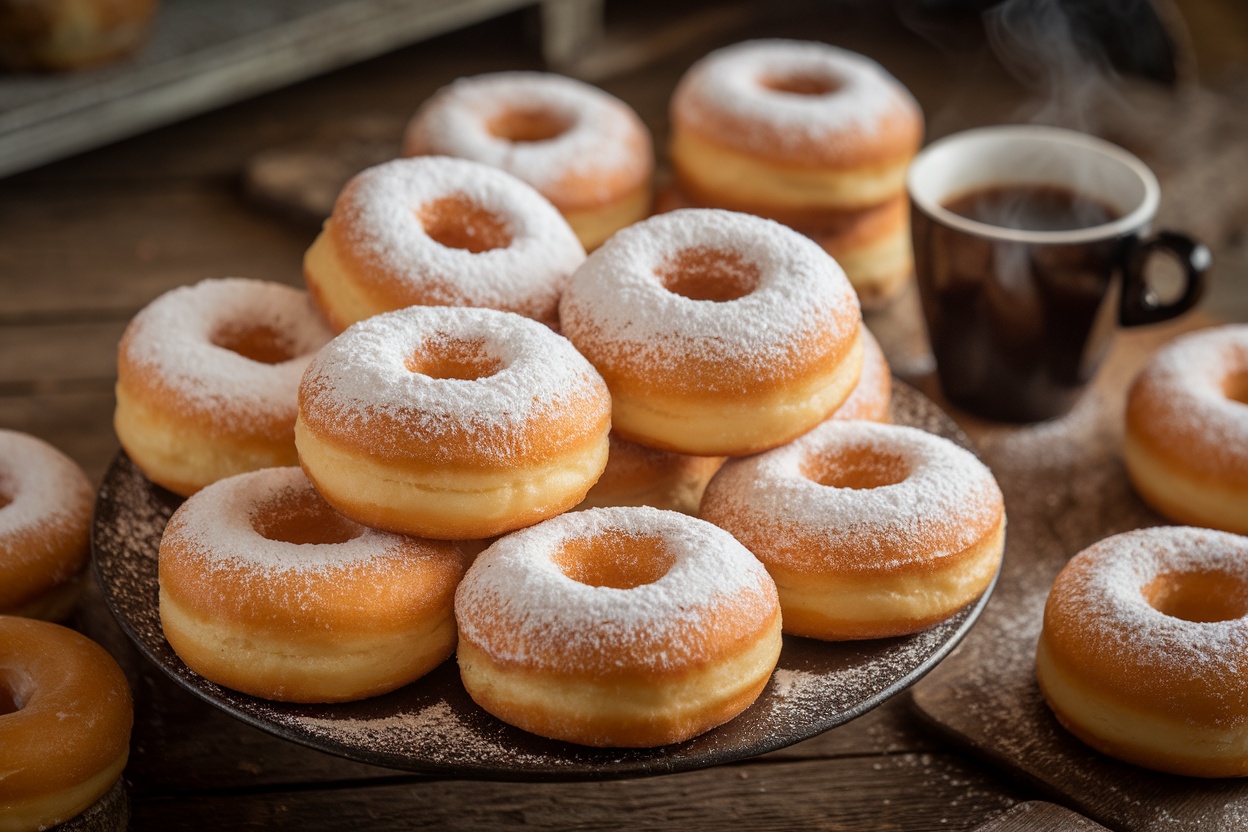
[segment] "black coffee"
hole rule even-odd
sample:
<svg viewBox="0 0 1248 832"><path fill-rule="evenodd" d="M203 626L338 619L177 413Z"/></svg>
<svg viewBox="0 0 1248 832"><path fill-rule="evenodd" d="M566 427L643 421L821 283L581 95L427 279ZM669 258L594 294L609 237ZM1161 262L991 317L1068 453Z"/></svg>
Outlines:
<svg viewBox="0 0 1248 832"><path fill-rule="evenodd" d="M998 227L1032 231L1066 231L1103 225L1118 219L1119 215L1112 207L1095 198L1066 187L1054 185L1002 184L980 189L954 197L943 204L944 208L969 219Z"/></svg>

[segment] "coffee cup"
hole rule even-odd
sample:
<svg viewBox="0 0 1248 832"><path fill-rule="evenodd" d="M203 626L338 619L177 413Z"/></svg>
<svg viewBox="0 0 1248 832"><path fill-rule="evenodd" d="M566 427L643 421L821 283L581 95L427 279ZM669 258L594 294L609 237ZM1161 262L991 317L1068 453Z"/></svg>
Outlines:
<svg viewBox="0 0 1248 832"><path fill-rule="evenodd" d="M1117 146L1091 136L1060 128L1015 125L973 129L933 142L916 157L908 172L916 273L922 306L943 393L951 402L975 414L1004 421L1033 421L1059 416L1070 409L1104 357L1115 329L1170 319L1193 307L1203 292L1210 255L1206 246L1175 232L1149 233L1161 194L1155 175L1138 158ZM1182 288L1173 299L1161 300L1146 281L1147 264L1156 256L1172 257L1182 269Z"/></svg>

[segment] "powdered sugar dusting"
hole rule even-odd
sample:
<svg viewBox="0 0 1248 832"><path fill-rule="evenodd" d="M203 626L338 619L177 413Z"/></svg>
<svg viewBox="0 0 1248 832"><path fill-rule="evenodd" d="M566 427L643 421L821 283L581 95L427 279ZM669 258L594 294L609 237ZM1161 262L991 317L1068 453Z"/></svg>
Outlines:
<svg viewBox="0 0 1248 832"><path fill-rule="evenodd" d="M120 346L119 376L124 387L132 373L151 376L151 382L192 409L196 415L226 430L245 432L260 419L281 420L293 426L297 386L312 355L333 336L306 292L276 283L239 278L206 280L165 293L139 312L129 325ZM242 331L263 328L278 337L291 358L273 365L256 361L212 342L224 330Z"/></svg>
<svg viewBox="0 0 1248 832"><path fill-rule="evenodd" d="M882 349L870 330L864 326L862 330L863 348L863 363L859 380L848 398L831 414L830 419L843 420L865 420L887 421L891 394L892 378L890 369Z"/></svg>
<svg viewBox="0 0 1248 832"><path fill-rule="evenodd" d="M1130 421L1131 430L1138 430L1181 459L1186 455L1180 448L1195 448L1192 458L1198 458L1202 475L1215 474L1230 481L1248 483L1248 404L1228 398L1226 385L1228 378L1238 376L1248 380L1248 323L1211 328L1180 337L1161 350L1141 375L1132 393L1128 406L1133 416L1139 407L1138 417ZM1248 381L1243 381L1244 392L1248 393Z"/></svg>
<svg viewBox="0 0 1248 832"><path fill-rule="evenodd" d="M707 656L705 618L727 603L740 607L751 620L742 627L752 634L774 613L777 605L775 586L760 563L731 536L708 523L674 512L641 507L594 509L562 516L502 538L483 553L468 572L456 595L456 615L461 635L496 659L544 669L563 670L569 654L588 658L588 663L610 665L621 660L611 657L641 640L661 647L634 657L643 667L664 669L681 666ZM674 560L669 570L657 580L628 589L586 585L567 576L551 558L571 541L591 539L609 532L638 537L659 537Z"/></svg>
<svg viewBox="0 0 1248 832"><path fill-rule="evenodd" d="M423 104L408 127L404 141L405 155L438 154L470 159L505 170L536 188L557 203L570 178L578 188L590 190L581 200L607 201L642 185L653 169L653 152L648 132L633 111L620 100L597 88L570 78L548 73L526 72L505 72L458 79ZM542 141L515 141L492 134L489 124L512 111L546 112L567 127L561 134Z"/></svg>
<svg viewBox="0 0 1248 832"><path fill-rule="evenodd" d="M749 546L764 546L768 557L793 569L819 571L825 557L834 558L838 568L875 570L959 554L994 528L1001 516L1001 493L991 473L973 454L942 438L914 428L865 422L828 421L794 442L760 455L728 462L712 480L702 501L701 516L728 529ZM820 456L863 453L900 459L907 473L901 482L868 489L828 487L810 479L806 468ZM819 541L819 552L783 544L793 538Z"/></svg>
<svg viewBox="0 0 1248 832"><path fill-rule="evenodd" d="M1226 691L1228 696L1240 697L1244 657L1248 652L1248 617L1214 622L1193 622L1162 613L1147 602L1143 589L1160 575L1218 573L1226 576L1229 592L1248 587L1248 538L1228 533L1185 527L1158 527L1114 535L1084 550L1070 562L1055 582L1046 614L1046 627L1056 616L1084 634L1091 655L1120 658L1130 653L1147 671L1146 676L1163 684L1182 679Z"/></svg>
<svg viewBox="0 0 1248 832"><path fill-rule="evenodd" d="M327 345L309 366L300 389L299 404L302 415L321 429L345 436L366 435L377 453L402 455L404 447L417 440L434 454L446 439L465 436L476 454L492 462L505 462L527 452L524 426L570 408L601 414L609 412L609 397L601 377L567 340L531 319L496 310L452 307L410 307L359 321ZM481 355L498 364L492 375L478 379L436 378L411 370L406 362L448 341L479 343ZM376 422L385 421L388 430L380 431Z"/></svg>
<svg viewBox="0 0 1248 832"><path fill-rule="evenodd" d="M8 503L0 507L0 537L10 540L21 540L29 544L0 547L3 558L0 570L11 567L19 569L47 555L46 547L37 545L37 538L51 534L70 534L75 529L80 530L84 540L92 506L93 488L85 473L71 459L49 444L33 436L10 430L0 430L0 503Z"/></svg>
<svg viewBox="0 0 1248 832"><path fill-rule="evenodd" d="M673 95L672 110L697 130L712 132L721 141L750 150L761 140L802 147L818 140L835 142L836 133L853 129L873 137L879 133L887 116L899 112L919 112L913 97L877 63L861 55L821 43L785 40L756 40L735 44L710 53L688 70ZM764 81L797 76L827 79L836 89L824 95L803 95L780 92L766 86ZM739 131L724 135L707 117L707 113L723 113L743 123L762 123L772 128L764 132Z"/></svg>
<svg viewBox="0 0 1248 832"><path fill-rule="evenodd" d="M283 573L326 573L374 559L411 557L414 539L359 526L359 535L342 543L292 543L264 538L253 525L256 514L280 501L314 492L312 485L300 468L263 469L218 481L189 497L174 514L164 534L186 555L201 559L207 569L243 569L276 575Z"/></svg>
<svg viewBox="0 0 1248 832"><path fill-rule="evenodd" d="M366 170L347 184L337 201L330 221L340 242L369 266L354 279L412 303L464 305L505 309L544 319L552 314L566 280L585 258L584 248L562 215L531 186L496 168L468 160L431 156L392 161ZM421 207L446 197L461 197L502 220L511 237L508 245L477 252L444 245L429 236L419 216Z"/></svg>
<svg viewBox="0 0 1248 832"><path fill-rule="evenodd" d="M574 276L559 306L564 333L598 365L663 366L692 361L709 365L728 365L742 377L774 378L802 347L829 339L840 343L852 337L861 320L857 299L840 266L813 242L779 223L748 215L715 209L686 209L659 215L620 231L590 256ZM734 252L760 271L756 288L741 297L723 302L688 298L665 288L659 273L678 253L699 249ZM702 377L690 383L710 386L714 380Z"/></svg>

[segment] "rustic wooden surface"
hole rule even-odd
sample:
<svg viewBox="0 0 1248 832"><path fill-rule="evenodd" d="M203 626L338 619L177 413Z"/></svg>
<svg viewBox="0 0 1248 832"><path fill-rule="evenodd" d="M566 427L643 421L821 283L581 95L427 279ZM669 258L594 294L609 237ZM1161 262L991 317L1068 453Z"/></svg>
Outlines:
<svg viewBox="0 0 1248 832"><path fill-rule="evenodd" d="M125 322L143 305L168 288L210 277L242 275L299 283L301 257L315 230L247 200L242 181L248 162L264 152L289 148L334 125L372 119L396 137L403 120L432 90L462 74L541 66L524 17L510 16L45 168L0 181L0 426L31 432L49 440L78 460L97 481L117 448L111 425L115 346ZM567 826L647 829L673 826L925 830L969 830L997 817L1020 800L1040 796L1034 786L1008 780L925 727L901 697L840 729L753 761L684 775L607 783L489 784L419 777L353 763L289 744L236 722L187 695L144 664L92 596L75 623L117 655L135 687L137 719L127 774L133 829L356 828ZM928 114L930 134L1006 119L1021 111L1026 101L1001 72L898 27L870 4L847 6L844 14L825 14L824 4L785 3L732 5L723 18L700 10L692 23L650 38L642 60L636 42L612 41L611 16L605 47L574 67L635 106L663 141L666 100L680 72L710 47L749 36L819 37L878 57L915 92ZM930 369L912 294L871 321L900 373L920 381ZM1222 264L1248 263L1242 226L1214 244ZM1216 311L1244 302L1229 278ZM649 25L641 11L626 26Z"/></svg>
<svg viewBox="0 0 1248 832"><path fill-rule="evenodd" d="M1107 828L1058 805L1041 801L1026 801L1015 806L1004 814L977 828L974 832L1102 832Z"/></svg>

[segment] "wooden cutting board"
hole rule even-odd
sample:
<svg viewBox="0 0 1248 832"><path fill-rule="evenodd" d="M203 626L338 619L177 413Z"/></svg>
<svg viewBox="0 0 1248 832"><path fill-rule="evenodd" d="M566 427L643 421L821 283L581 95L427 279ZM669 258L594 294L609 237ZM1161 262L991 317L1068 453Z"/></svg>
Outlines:
<svg viewBox="0 0 1248 832"><path fill-rule="evenodd" d="M1105 832L1105 827L1060 806L1042 801L1028 801L1016 805L1012 809L992 820L976 828L973 832Z"/></svg>
<svg viewBox="0 0 1248 832"><path fill-rule="evenodd" d="M1006 562L997 591L980 621L958 652L935 669L912 693L918 712L950 737L1112 829L1139 832L1157 830L1215 832L1248 829L1248 780L1200 780L1160 774L1113 760L1089 749L1060 727L1044 703L1034 678L1034 652L1048 589L1063 565L1086 546L1114 533L1167 522L1144 505L1130 488L1121 459L1123 403L1130 380L1160 344L1202 321L1189 319L1178 323L1121 334L1095 383L1072 413L1061 419L1023 427L986 424L954 413L996 475L1005 495L1008 520Z"/></svg>

